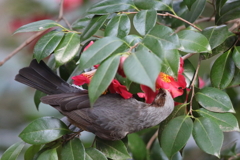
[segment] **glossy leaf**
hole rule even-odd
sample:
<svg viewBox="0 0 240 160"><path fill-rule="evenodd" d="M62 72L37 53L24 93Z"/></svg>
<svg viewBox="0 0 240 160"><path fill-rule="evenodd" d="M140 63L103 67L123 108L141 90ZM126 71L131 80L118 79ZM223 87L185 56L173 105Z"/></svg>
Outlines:
<svg viewBox="0 0 240 160"><path fill-rule="evenodd" d="M237 39L237 37L235 36L231 36L229 37L221 44L217 47L212 50L212 53L208 53L207 54L205 53L201 55L206 59L210 58L218 54L221 54L227 51L231 48L232 48L235 43Z"/></svg>
<svg viewBox="0 0 240 160"><path fill-rule="evenodd" d="M86 40L95 34L101 27L104 23L108 17L108 15L105 15L101 16L95 15L90 21L86 27L85 28L80 38L82 42L83 41L85 41Z"/></svg>
<svg viewBox="0 0 240 160"><path fill-rule="evenodd" d="M240 69L236 68L235 67L235 71L233 79L229 85L230 86L235 86L240 85Z"/></svg>
<svg viewBox="0 0 240 160"><path fill-rule="evenodd" d="M127 149L123 142L120 140L114 141L110 141L104 140L97 138L96 141L96 148L105 154L108 158L115 159L126 159L131 158L129 154L128 153Z"/></svg>
<svg viewBox="0 0 240 160"><path fill-rule="evenodd" d="M143 141L139 135L135 133L133 133L128 135L128 147L129 147L133 157L133 159L141 160L145 160L147 157L147 152L145 143Z"/></svg>
<svg viewBox="0 0 240 160"><path fill-rule="evenodd" d="M57 31L53 31L46 34L40 38L34 47L33 56L39 62L44 58L50 55L55 49L58 45L62 39L65 33Z"/></svg>
<svg viewBox="0 0 240 160"><path fill-rule="evenodd" d="M215 113L202 108L198 110L195 111L200 115L200 116L209 118L212 121L216 121L216 122L222 131L226 132L235 131L240 131L239 128L238 122L234 115L230 113Z"/></svg>
<svg viewBox="0 0 240 160"><path fill-rule="evenodd" d="M190 11L183 13L185 14L181 17L188 21L192 23L201 15L205 8L206 0L194 0L196 1L192 4L191 9Z"/></svg>
<svg viewBox="0 0 240 160"><path fill-rule="evenodd" d="M185 60L184 61L184 70L183 74L185 78L187 85L187 87L190 87L192 81L195 73L195 69L192 63L187 59ZM195 81L195 86L198 87L198 80Z"/></svg>
<svg viewBox="0 0 240 160"><path fill-rule="evenodd" d="M211 121L210 119L205 117L202 117L198 119L195 119L193 130L193 137L199 148L206 152L206 153L214 155L218 157L220 156L220 150L222 146L223 142L223 134L219 127L218 126L215 121Z"/></svg>
<svg viewBox="0 0 240 160"><path fill-rule="evenodd" d="M191 6L197 1L195 0L183 0L183 2L188 8L188 10L191 10Z"/></svg>
<svg viewBox="0 0 240 160"><path fill-rule="evenodd" d="M134 2L135 6L139 9L145 9L143 10L149 9L153 9L155 4L155 1L153 0L134 0Z"/></svg>
<svg viewBox="0 0 240 160"><path fill-rule="evenodd" d="M235 67L234 62L231 56L232 53L230 49L229 51L228 51L224 53L220 56L217 59L214 63L211 69L210 75L210 79L213 86L220 89L225 89L231 82L233 78L235 70Z"/></svg>
<svg viewBox="0 0 240 160"><path fill-rule="evenodd" d="M193 125L192 121L190 117L182 116L175 118L170 121L164 130L162 134L160 144L161 142L161 146L165 154L170 158L185 145L191 134L192 133Z"/></svg>
<svg viewBox="0 0 240 160"><path fill-rule="evenodd" d="M154 2L154 6L152 7L156 10L161 11L170 11L174 13L174 11L171 5L172 1L166 0L157 1L159 0L155 1ZM141 0L144 1L146 0Z"/></svg>
<svg viewBox="0 0 240 160"><path fill-rule="evenodd" d="M215 5L217 13L218 14L220 15L220 12L222 8L227 1L228 0L217 0L216 2L215 0Z"/></svg>
<svg viewBox="0 0 240 160"><path fill-rule="evenodd" d="M38 90L37 89L34 95L34 101L37 111L39 108L39 104L41 103L40 98L44 96L46 96L46 94Z"/></svg>
<svg viewBox="0 0 240 160"><path fill-rule="evenodd" d="M172 50L166 50L160 53L160 55L159 55L161 60L163 61L162 66L161 72L163 72L167 74L176 78L177 78L180 60L180 55L178 51L179 50L174 49ZM173 57L175 58L172 58Z"/></svg>
<svg viewBox="0 0 240 160"><path fill-rule="evenodd" d="M131 54L124 62L123 66L124 72L128 78L134 82L148 86L153 90L155 91L155 82L160 72L161 68L161 62L159 58L158 60L158 57L151 53L146 50L140 50L132 54L131 52Z"/></svg>
<svg viewBox="0 0 240 160"><path fill-rule="evenodd" d="M18 142L14 144L9 147L2 155L1 160L17 160L17 159L25 144L24 142Z"/></svg>
<svg viewBox="0 0 240 160"><path fill-rule="evenodd" d="M70 140L65 144L63 146L61 152L61 159L74 160L85 160L85 149L79 138L75 138Z"/></svg>
<svg viewBox="0 0 240 160"><path fill-rule="evenodd" d="M114 55L105 60L103 63L101 63L96 72L91 80L88 91L89 91L89 95L90 103L93 104L98 98L102 93L104 93L107 88L110 84L114 78L116 74L120 61L120 56L118 55Z"/></svg>
<svg viewBox="0 0 240 160"><path fill-rule="evenodd" d="M117 15L110 20L106 27L105 32L105 36L115 36L121 38L125 37L130 31L131 25L129 17L125 14L119 14Z"/></svg>
<svg viewBox="0 0 240 160"><path fill-rule="evenodd" d="M133 46L138 43L141 42L142 38L140 36L134 35L129 35L123 38L123 39L129 46Z"/></svg>
<svg viewBox="0 0 240 160"><path fill-rule="evenodd" d="M88 13L97 14L101 14L112 13L125 10L130 9L136 8L135 7L135 6L132 1L133 0L117 0L119 1L113 0L102 0L97 3L93 5L92 5L88 11Z"/></svg>
<svg viewBox="0 0 240 160"><path fill-rule="evenodd" d="M88 25L93 17L95 15L91 14L89 15L88 15L83 18L79 19L74 22L73 21L72 28L75 29L84 29L87 25L88 27Z"/></svg>
<svg viewBox="0 0 240 160"><path fill-rule="evenodd" d="M235 46L233 52L233 56L232 57L234 62L237 68L238 67L240 70L240 46Z"/></svg>
<svg viewBox="0 0 240 160"><path fill-rule="evenodd" d="M135 28L138 32L140 35L144 35L148 33L150 29L151 30L153 28L156 23L157 17L157 12L154 10L143 10L139 12L134 16L133 20L133 24Z"/></svg>
<svg viewBox="0 0 240 160"><path fill-rule="evenodd" d="M58 156L57 153L56 148L52 148L54 149L50 149L45 151L38 156L37 160L58 160Z"/></svg>
<svg viewBox="0 0 240 160"><path fill-rule="evenodd" d="M215 17L215 23L218 25L222 24L228 21L239 18L240 16L240 1L233 1L226 3L221 9L220 13Z"/></svg>
<svg viewBox="0 0 240 160"><path fill-rule="evenodd" d="M227 38L233 35L234 34L228 31L228 27L226 25L222 25L220 26L214 26L206 28L202 31L202 34L206 37L207 37L208 40L212 49L216 48L218 46L224 42Z"/></svg>
<svg viewBox="0 0 240 160"><path fill-rule="evenodd" d="M24 156L24 160L33 160L35 155L36 153L37 155L37 152L41 149L41 145L33 145L29 147L25 152Z"/></svg>
<svg viewBox="0 0 240 160"><path fill-rule="evenodd" d="M79 34L73 33L66 33L62 40L55 50L54 52L56 63L57 68L65 63L69 62L70 60L74 58L74 56L78 53L80 46L80 39L78 35Z"/></svg>
<svg viewBox="0 0 240 160"><path fill-rule="evenodd" d="M22 26L15 31L14 34L24 32L40 31L46 30L46 29L58 26L62 26L61 25L52 20L41 20L39 21L33 22Z"/></svg>
<svg viewBox="0 0 240 160"><path fill-rule="evenodd" d="M175 34L174 33L172 29L168 27L161 25L155 25L148 33L144 38L142 42L142 43L154 53L157 55L161 53L158 53L162 50L165 50L176 49L180 47L178 36Z"/></svg>
<svg viewBox="0 0 240 160"><path fill-rule="evenodd" d="M83 52L79 61L78 60L79 65L79 69L82 70L86 68L88 68L96 64L98 64L108 57L110 55L116 50L123 44L123 41L120 39L116 37L106 37L98 40L85 51Z"/></svg>
<svg viewBox="0 0 240 160"><path fill-rule="evenodd" d="M36 144L36 145L40 144L44 144L55 140L62 136L71 132L68 128L63 122L58 119L51 117L44 117L37 119L32 122L20 133L19 137L26 142L30 144Z"/></svg>
<svg viewBox="0 0 240 160"><path fill-rule="evenodd" d="M106 156L101 152L98 150L94 148L88 148L85 150L86 152L85 156L86 154L85 159L86 160L107 160Z"/></svg>
<svg viewBox="0 0 240 160"><path fill-rule="evenodd" d="M197 32L189 30L183 30L178 33L179 39L182 46L179 49L184 52L194 53L207 52L211 52L211 48L209 43L206 37L203 35Z"/></svg>
<svg viewBox="0 0 240 160"><path fill-rule="evenodd" d="M215 112L228 112L235 113L232 103L229 97L225 92L220 90L216 88L209 87L205 87L195 94L196 98L196 99L200 105L207 109L207 110Z"/></svg>

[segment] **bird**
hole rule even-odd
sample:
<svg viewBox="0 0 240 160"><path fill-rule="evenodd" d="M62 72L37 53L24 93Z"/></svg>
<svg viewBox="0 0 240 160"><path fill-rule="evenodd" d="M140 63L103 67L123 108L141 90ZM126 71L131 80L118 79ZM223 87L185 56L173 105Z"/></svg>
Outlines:
<svg viewBox="0 0 240 160"><path fill-rule="evenodd" d="M28 67L25 67L19 70L19 73L15 76L15 80L21 83L36 89L46 94L48 94L40 99L42 103L48 104L55 108L63 115L67 117L69 122L82 130L91 132L101 139L114 141L123 139L126 135L151 127L156 126L170 115L174 108L174 101L168 90L160 89L153 102L150 104L140 101L134 98L124 99L118 94L104 94L99 97L92 107L91 107L89 99L88 91L70 84L65 81L52 71L42 60L39 62L35 59L33 59Z"/></svg>

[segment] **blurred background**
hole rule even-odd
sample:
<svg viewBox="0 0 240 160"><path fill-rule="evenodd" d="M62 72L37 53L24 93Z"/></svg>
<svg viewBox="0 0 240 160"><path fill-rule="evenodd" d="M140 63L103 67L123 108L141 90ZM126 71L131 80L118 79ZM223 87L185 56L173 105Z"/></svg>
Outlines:
<svg viewBox="0 0 240 160"><path fill-rule="evenodd" d="M56 110L49 106L40 104L39 110L36 109L33 98L35 90L13 80L20 69L28 65L32 58L33 47L36 42L36 40L20 51L2 66L0 66L0 157L7 148L13 144L21 140L18 136L21 131L32 121L37 118L44 116L54 116L60 118L62 117ZM17 47L29 37L35 33L22 33L13 35L14 31L21 26L28 23L44 19L50 19L54 20L58 18L59 4L59 0L0 0L0 58L0 62L6 57ZM64 14L66 19L71 23L75 21L75 20L84 16L86 9L95 1L83 0L64 0ZM186 155L186 159L193 159L197 160L208 159L217 159L204 153L197 148L192 138L187 145L184 154ZM240 137L238 132L226 133L225 144L222 150L231 149L236 142L236 147L239 148L239 141ZM199 72L205 83L206 86L210 83L208 77L212 59L216 58L216 56L203 62ZM239 97L239 88L229 88L227 91L232 99L237 112L236 116L238 120L240 120ZM86 143L90 143L93 136L88 134L83 134L82 139L84 139ZM193 56L190 60L195 64L195 60ZM206 13L211 9L208 5ZM236 150L240 153L240 148Z"/></svg>

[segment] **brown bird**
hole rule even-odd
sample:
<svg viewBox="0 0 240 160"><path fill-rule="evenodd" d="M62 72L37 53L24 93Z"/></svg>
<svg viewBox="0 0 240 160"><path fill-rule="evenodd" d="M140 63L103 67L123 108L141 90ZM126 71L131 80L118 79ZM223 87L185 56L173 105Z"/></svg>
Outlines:
<svg viewBox="0 0 240 160"><path fill-rule="evenodd" d="M34 88L49 95L41 97L41 102L48 104L55 108L68 118L71 124L72 124L83 130L91 132L100 138L108 140L119 140L125 137L127 134L139 131L145 128L149 128L158 124L170 115L174 107L174 101L170 94L167 90L161 89L152 104L148 104L137 100L133 98L127 99L123 99L119 94L108 94L100 96L91 109L88 95L88 91L73 86L67 83L58 76L42 61L39 63L33 59L29 67L22 68L14 79L19 82Z"/></svg>

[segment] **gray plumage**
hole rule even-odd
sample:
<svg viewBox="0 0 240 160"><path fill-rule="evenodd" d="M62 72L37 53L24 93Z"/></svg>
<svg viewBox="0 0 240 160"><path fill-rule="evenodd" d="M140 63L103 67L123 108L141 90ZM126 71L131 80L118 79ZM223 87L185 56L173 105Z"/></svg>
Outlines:
<svg viewBox="0 0 240 160"><path fill-rule="evenodd" d="M174 102L169 92L165 90L161 89L152 104L147 104L132 98L128 99L124 99L117 94L108 94L100 96L91 109L90 106L88 94L87 90L83 90L70 85L59 77L42 61L39 63L34 59L29 66L20 70L18 75L16 75L15 80L48 94L48 96L42 97L41 101L54 107L64 115L67 116L70 122L83 130L90 131L100 138L110 140L118 140L123 138L128 134L157 125L167 117L172 111L174 106Z"/></svg>

